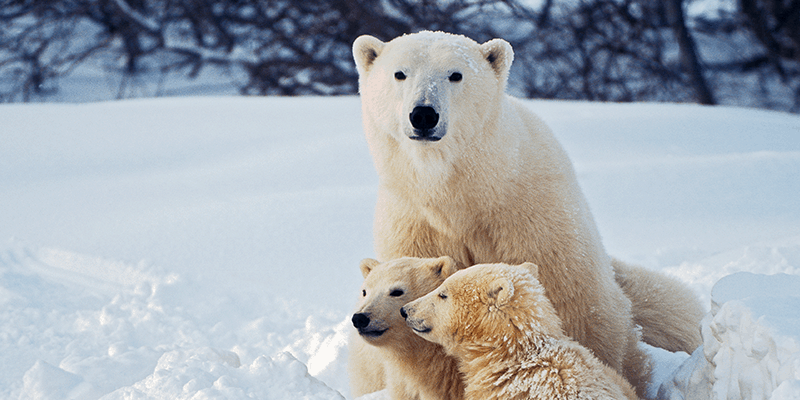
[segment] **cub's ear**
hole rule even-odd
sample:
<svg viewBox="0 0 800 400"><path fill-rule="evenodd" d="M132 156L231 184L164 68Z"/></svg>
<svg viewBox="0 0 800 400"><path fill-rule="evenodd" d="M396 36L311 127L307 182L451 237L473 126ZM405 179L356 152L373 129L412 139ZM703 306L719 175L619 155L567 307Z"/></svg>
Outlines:
<svg viewBox="0 0 800 400"><path fill-rule="evenodd" d="M379 264L380 264L380 262L374 259L370 258L364 258L360 263L360 269L364 278L366 278L373 268Z"/></svg>
<svg viewBox="0 0 800 400"><path fill-rule="evenodd" d="M505 277L500 276L494 279L487 287L487 291L486 293L490 304L499 307L501 307L508 303L513 295L514 289L512 282Z"/></svg>
<svg viewBox="0 0 800 400"><path fill-rule="evenodd" d="M514 56L513 50L510 44L506 41L502 39L493 39L481 45L481 50L485 60L489 63L496 74L501 80L502 82L506 82Z"/></svg>
<svg viewBox="0 0 800 400"><path fill-rule="evenodd" d="M443 256L438 258L431 260L427 265L435 275L439 276L444 279L445 279L460 269L459 264L452 258L448 256Z"/></svg>
<svg viewBox="0 0 800 400"><path fill-rule="evenodd" d="M533 263L529 262L527 262L522 264L519 266L525 269L530 273L532 274L534 278L538 280L539 278L539 269L537 265Z"/></svg>
<svg viewBox="0 0 800 400"><path fill-rule="evenodd" d="M353 54L357 69L360 75L362 75L369 71L374 62L383 50L385 43L375 37L368 35L361 35L353 42Z"/></svg>

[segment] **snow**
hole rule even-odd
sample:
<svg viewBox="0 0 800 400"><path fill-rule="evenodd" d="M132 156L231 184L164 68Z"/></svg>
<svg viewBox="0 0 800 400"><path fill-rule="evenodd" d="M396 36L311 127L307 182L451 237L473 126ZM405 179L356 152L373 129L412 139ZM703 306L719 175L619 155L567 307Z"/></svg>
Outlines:
<svg viewBox="0 0 800 400"><path fill-rule="evenodd" d="M77 104L0 104L0 347L0 399L350 399L346 372L348 319L360 286L359 259L373 256L371 227L378 182L361 129L359 100L355 97L311 98L186 97ZM734 108L667 104L615 104L547 101L526 102L550 124L572 158L610 255L676 276L696 290L710 310L703 322L704 345L691 355L647 348L657 364L652 392L665 398L762 399L800 399L800 121L800 117L781 113Z"/></svg>
<svg viewBox="0 0 800 400"><path fill-rule="evenodd" d="M766 275L747 272L738 272L721 279L713 288L711 313L707 315L702 324L704 342L678 370L672 379L662 386L660 395L665 398L676 399L692 398L737 399L800 399L800 300L800 276L783 274Z"/></svg>

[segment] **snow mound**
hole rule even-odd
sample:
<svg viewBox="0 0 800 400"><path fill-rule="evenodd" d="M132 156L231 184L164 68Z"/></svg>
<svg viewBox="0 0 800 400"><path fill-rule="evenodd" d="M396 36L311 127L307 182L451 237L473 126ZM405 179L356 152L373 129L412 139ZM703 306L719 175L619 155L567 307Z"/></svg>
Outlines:
<svg viewBox="0 0 800 400"><path fill-rule="evenodd" d="M767 275L779 274L800 275L800 236L790 236L779 240L763 241L721 252L697 261L682 261L679 265L664 268L663 271L682 280L691 286L700 296L704 303L709 304L712 300L710 296L714 285L724 277L740 272L749 272ZM724 290L721 286L717 291L719 296Z"/></svg>
<svg viewBox="0 0 800 400"><path fill-rule="evenodd" d="M784 274L765 275L746 272L739 272L724 277L715 284L711 293L711 310L702 323L703 344L677 369L672 380L663 384L657 396L661 399L706 399L725 400L748 399L795 400L800 399L800 276Z"/></svg>
<svg viewBox="0 0 800 400"><path fill-rule="evenodd" d="M104 400L120 400L157 398L205 400L218 399L234 400L239 399L295 399L344 400L343 396L308 374L306 366L290 354L283 352L272 358L261 356L257 358L249 365L242 366L236 353L205 348L186 351L178 350L166 353L160 358L154 372L146 378L129 387L123 388L103 397Z"/></svg>
<svg viewBox="0 0 800 400"><path fill-rule="evenodd" d="M230 292L224 297L178 276L141 262L133 265L56 249L35 248L12 241L10 248L0 254L0 399L92 400L97 399L245 399L258 398L281 399L344 399L340 392L346 390L346 326L341 315L308 314L307 309L261 295L263 304ZM340 387L330 388L319 379L325 379Z"/></svg>

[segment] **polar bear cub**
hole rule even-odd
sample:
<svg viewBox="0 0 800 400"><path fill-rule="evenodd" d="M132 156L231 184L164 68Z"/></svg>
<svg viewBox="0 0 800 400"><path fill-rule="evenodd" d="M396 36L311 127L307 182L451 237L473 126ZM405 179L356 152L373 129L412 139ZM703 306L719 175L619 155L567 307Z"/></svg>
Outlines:
<svg viewBox="0 0 800 400"><path fill-rule="evenodd" d="M587 349L565 335L555 309L545 295L545 288L537 281L538 269L535 264L527 263L517 266L502 264L486 264L474 266L458 272L446 279L440 287L423 297L404 306L401 311L408 325L420 337L443 346L446 352L459 360L461 372L466 376L466 400L507 399L637 399L636 394L628 382L615 371L600 361Z"/></svg>
<svg viewBox="0 0 800 400"><path fill-rule="evenodd" d="M348 370L353 398L387 388L391 398L395 400L415 399L422 400L459 400L463 398L464 386L455 358L445 354L441 346L420 338L409 329L400 313L401 306L430 292L459 269L459 265L450 257L426 258L405 257L383 263L370 259L363 260L360 266L364 281L359 302L351 320L355 329L350 337Z"/></svg>

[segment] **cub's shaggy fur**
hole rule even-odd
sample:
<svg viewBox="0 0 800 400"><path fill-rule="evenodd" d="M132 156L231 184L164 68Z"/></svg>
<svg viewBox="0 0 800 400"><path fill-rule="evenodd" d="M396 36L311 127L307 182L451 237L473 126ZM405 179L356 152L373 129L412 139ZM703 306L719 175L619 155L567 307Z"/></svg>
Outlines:
<svg viewBox="0 0 800 400"><path fill-rule="evenodd" d="M382 389L385 385L392 399L399 400L413 399L424 400L459 400L463 398L464 384L454 358L445 354L442 347L418 337L406 325L400 313L403 305L430 292L459 268L451 257L424 259L407 257L384 263L371 259L364 259L360 266L364 279L360 300L352 319L355 329L350 339L350 361L348 365L352 395L356 397Z"/></svg>
<svg viewBox="0 0 800 400"><path fill-rule="evenodd" d="M466 377L466 400L552 399L637 399L636 394L630 384L615 371L600 361L587 349L565 335L555 309L545 296L544 289L535 277L538 270L534 264L528 263L518 266L499 264L478 265L459 272L448 278L438 289L403 307L402 312L411 328L423 338L442 345L447 353L456 356Z"/></svg>

